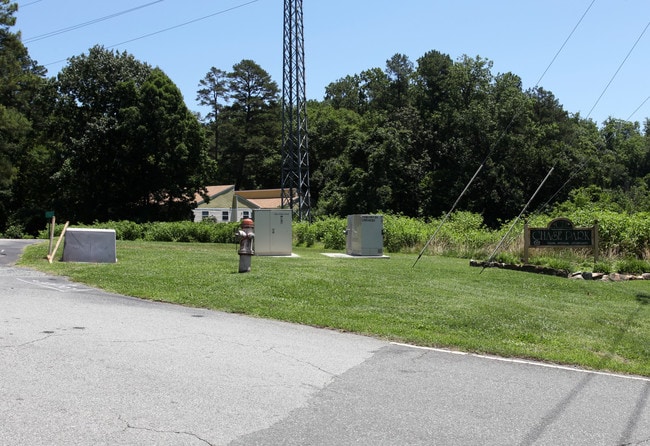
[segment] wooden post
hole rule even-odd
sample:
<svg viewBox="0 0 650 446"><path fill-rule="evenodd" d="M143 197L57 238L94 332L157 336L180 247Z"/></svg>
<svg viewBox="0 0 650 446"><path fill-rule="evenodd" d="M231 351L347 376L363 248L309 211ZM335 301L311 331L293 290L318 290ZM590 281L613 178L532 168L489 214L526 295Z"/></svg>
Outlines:
<svg viewBox="0 0 650 446"><path fill-rule="evenodd" d="M593 242L594 262L598 262L599 258L599 235L598 224L598 220L595 220L593 230Z"/></svg>
<svg viewBox="0 0 650 446"><path fill-rule="evenodd" d="M528 262L529 256L530 236L529 229L527 221L524 224L524 251L523 262L526 263Z"/></svg>
<svg viewBox="0 0 650 446"><path fill-rule="evenodd" d="M52 252L52 246L54 237L55 225L55 216L53 215L51 219L50 226L50 233L48 251L48 259Z"/></svg>
<svg viewBox="0 0 650 446"><path fill-rule="evenodd" d="M46 257L51 264L62 239L67 229L69 222L70 221L67 221L64 226L60 235L58 239L53 252Z"/></svg>

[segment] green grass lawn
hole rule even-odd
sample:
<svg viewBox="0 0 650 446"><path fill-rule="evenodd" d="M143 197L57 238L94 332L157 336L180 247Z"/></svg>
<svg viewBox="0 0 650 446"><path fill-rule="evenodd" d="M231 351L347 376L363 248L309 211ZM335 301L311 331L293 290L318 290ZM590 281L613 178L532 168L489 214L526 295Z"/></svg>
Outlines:
<svg viewBox="0 0 650 446"><path fill-rule="evenodd" d="M45 261L48 242L28 247L19 265L67 276L73 280L125 295L336 329L373 336L393 341L513 357L528 358L595 369L650 376L650 281L609 282L581 281L506 270L472 268L467 260L425 255L413 268L416 255L394 254L388 259L353 259L331 258L312 248L293 248L298 257L253 257L251 273L238 274L238 258L235 245L138 242L117 242L118 264L88 264Z"/></svg>

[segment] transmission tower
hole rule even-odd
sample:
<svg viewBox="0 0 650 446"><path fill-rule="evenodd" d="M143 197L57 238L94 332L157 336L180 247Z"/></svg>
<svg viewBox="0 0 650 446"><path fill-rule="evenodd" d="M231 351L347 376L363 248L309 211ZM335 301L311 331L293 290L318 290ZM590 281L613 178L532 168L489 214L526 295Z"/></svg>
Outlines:
<svg viewBox="0 0 650 446"><path fill-rule="evenodd" d="M310 207L311 203L309 178L308 144L305 81L304 42L302 0L284 0L283 61L282 116L282 178L281 185L282 207L292 209L294 217L303 220L311 221Z"/></svg>

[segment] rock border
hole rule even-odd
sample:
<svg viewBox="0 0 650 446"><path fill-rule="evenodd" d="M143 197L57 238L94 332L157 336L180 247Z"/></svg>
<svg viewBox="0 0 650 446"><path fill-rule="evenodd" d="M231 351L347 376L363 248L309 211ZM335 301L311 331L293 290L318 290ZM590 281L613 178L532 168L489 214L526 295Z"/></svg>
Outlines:
<svg viewBox="0 0 650 446"><path fill-rule="evenodd" d="M548 275L567 278L575 280L587 280L610 281L614 282L632 280L650 280L650 273L644 273L639 275L631 274L614 273L608 274L596 272L584 272L580 271L572 273L566 270L550 268L537 265L523 264L510 264L498 262L491 262L474 260L470 260L470 266L488 268L497 268Z"/></svg>

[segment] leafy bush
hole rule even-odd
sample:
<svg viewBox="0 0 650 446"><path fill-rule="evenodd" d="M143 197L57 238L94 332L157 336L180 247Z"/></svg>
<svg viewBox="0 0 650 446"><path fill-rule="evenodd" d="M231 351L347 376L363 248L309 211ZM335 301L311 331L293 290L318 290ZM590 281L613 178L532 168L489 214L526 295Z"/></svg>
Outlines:
<svg viewBox="0 0 650 446"><path fill-rule="evenodd" d="M347 227L347 219L334 217L328 217L326 218L320 219L313 223L315 226L316 238L323 243L325 249L340 250L345 249L346 245L346 236L345 231Z"/></svg>
<svg viewBox="0 0 650 446"><path fill-rule="evenodd" d="M3 237L10 239L20 239L24 237L25 237L24 228L22 225L12 225L8 227L4 233Z"/></svg>
<svg viewBox="0 0 650 446"><path fill-rule="evenodd" d="M189 238L183 232L180 226L180 223L174 222L159 222L149 228L145 235L144 240L148 241L171 242L175 242L188 241Z"/></svg>
<svg viewBox="0 0 650 446"><path fill-rule="evenodd" d="M609 274L612 270L612 266L611 262L607 261L599 261L594 264L593 271L594 272Z"/></svg>
<svg viewBox="0 0 650 446"><path fill-rule="evenodd" d="M554 269L559 270L563 270L568 272L572 271L572 263L570 259L560 257L540 256L531 259L529 263L535 265L543 266Z"/></svg>
<svg viewBox="0 0 650 446"><path fill-rule="evenodd" d="M392 215L384 215L383 221L384 229L384 248L389 252L410 251L426 243L426 225L420 220L408 217Z"/></svg>
<svg viewBox="0 0 650 446"><path fill-rule="evenodd" d="M140 224L130 221L110 221L102 223L97 222L92 225L74 225L74 227L86 227L98 229L115 229L117 240L139 240L152 241L175 242L220 243L235 243L235 231L239 226L238 222L222 223L200 222L196 223L188 221L147 223ZM50 232L46 229L39 232L39 238L48 239ZM55 237L59 236L63 228L64 224L57 224L55 228Z"/></svg>
<svg viewBox="0 0 650 446"><path fill-rule="evenodd" d="M302 221L304 222L294 222L292 228L295 241L296 245L303 245L307 247L312 247L315 243L317 239L316 231L314 226L308 222Z"/></svg>
<svg viewBox="0 0 650 446"><path fill-rule="evenodd" d="M240 225L236 222L226 223L196 222L183 221L181 222L160 222L150 225L144 233L144 240L148 241L171 242L188 242L211 243L235 243L235 231Z"/></svg>
<svg viewBox="0 0 650 446"><path fill-rule="evenodd" d="M502 252L494 256L494 261L502 263L511 264L517 264L521 263L519 258L515 255L511 253L506 252Z"/></svg>
<svg viewBox="0 0 650 446"><path fill-rule="evenodd" d="M210 226L210 231L211 237L210 242L215 243L235 243L236 239L235 235L236 231L240 226L240 223L236 222L232 222L228 223L221 223L217 224L209 223L204 223Z"/></svg>
<svg viewBox="0 0 650 446"><path fill-rule="evenodd" d="M116 233L116 237L121 240L139 240L144 238L144 234L146 230L146 225L138 224L132 221L126 221L114 222L110 222L110 225L115 229Z"/></svg>
<svg viewBox="0 0 650 446"><path fill-rule="evenodd" d="M580 209L566 215L576 226L591 226L598 221L599 242L600 252L615 256L623 256L630 254L642 258L650 248L650 213L644 212L629 214L607 210L600 211Z"/></svg>
<svg viewBox="0 0 650 446"><path fill-rule="evenodd" d="M436 230L439 226L440 228L433 243L438 246L438 250L447 255L452 255L463 258L474 257L483 257L488 255L490 245L496 246L500 238L498 233L487 228L484 224L483 218L481 215L463 211L457 211L451 215L448 221L440 227L440 222L435 222Z"/></svg>
<svg viewBox="0 0 650 446"><path fill-rule="evenodd" d="M437 233L429 245L429 251L437 254L465 258L487 258L512 226L511 222L505 222L500 230L486 228L480 215L462 211L454 213L441 227L439 219L427 222L421 219L391 214L384 215L384 249L390 252L412 253L421 250L433 235ZM645 268L650 273L650 266L639 259L650 257L650 213L628 214L606 210L576 209L562 216L570 219L577 226L592 226L597 219L599 223L600 255L604 260L594 265L594 272L611 272L614 258L625 258L617 269L635 273ZM240 223L192 222L188 221L147 223L140 224L130 221L110 221L103 223L96 223L88 227L115 229L118 240L135 240L216 243L236 243L235 232ZM320 242L325 249L344 250L346 246L346 235L347 219L339 217L320 217L314 222L293 222L294 243L310 247ZM531 260L538 264L559 269L569 269L570 265L577 265L582 269L589 269L591 265L584 265L585 259L591 255L590 249L579 251L569 249L569 253L554 251L547 256ZM524 223L520 221L514 227L494 257L505 263L519 263ZM556 216L537 215L529 220L529 225L535 227L545 226ZM22 237L21 227L10 227L5 233L6 237ZM64 225L57 223L54 236L59 236ZM49 232L45 229L38 234L40 238L49 238Z"/></svg>
<svg viewBox="0 0 650 446"><path fill-rule="evenodd" d="M114 229L116 233L116 238L119 240L140 240L144 239L144 235L148 224L139 224L135 222L127 220L122 221L110 221L102 223L96 222L90 227L98 229Z"/></svg>
<svg viewBox="0 0 650 446"><path fill-rule="evenodd" d="M646 261L634 258L626 258L616 263L616 268L617 272L621 273L636 274L641 274L646 272L650 272L650 263Z"/></svg>

